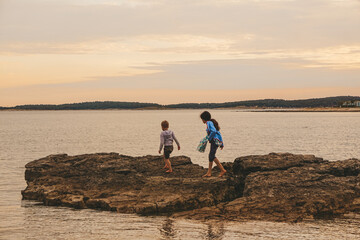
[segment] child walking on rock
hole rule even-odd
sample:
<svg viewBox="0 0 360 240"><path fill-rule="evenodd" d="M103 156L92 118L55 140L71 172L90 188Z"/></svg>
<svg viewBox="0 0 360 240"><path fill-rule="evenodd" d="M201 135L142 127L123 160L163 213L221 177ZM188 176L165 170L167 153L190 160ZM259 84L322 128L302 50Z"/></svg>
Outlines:
<svg viewBox="0 0 360 240"><path fill-rule="evenodd" d="M207 173L202 177L210 177L211 175L213 162L215 162L221 171L219 177L222 177L226 172L219 160L215 157L218 146L222 150L224 146L222 138L220 131L220 127L217 121L216 120L211 118L211 114L207 111L203 111L205 112L201 113L200 118L202 119L203 123L207 125L207 129L206 129L208 137L208 141L209 141L211 145L209 155L209 167Z"/></svg>
<svg viewBox="0 0 360 240"><path fill-rule="evenodd" d="M160 144L159 153L161 153L163 146L164 148L164 160L165 164L164 169L168 169L166 172L170 173L173 172L170 160L169 160L171 152L173 151L173 141L175 140L176 143L178 147L178 150L180 150L180 145L178 141L175 136L174 132L168 129L169 127L169 122L165 120L161 122L162 131L160 135Z"/></svg>

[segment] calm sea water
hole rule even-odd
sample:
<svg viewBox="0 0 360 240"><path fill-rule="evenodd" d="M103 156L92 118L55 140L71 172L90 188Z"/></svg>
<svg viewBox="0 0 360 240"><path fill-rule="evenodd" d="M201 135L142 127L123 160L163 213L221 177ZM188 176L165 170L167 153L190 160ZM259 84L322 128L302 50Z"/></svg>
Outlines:
<svg viewBox="0 0 360 240"><path fill-rule="evenodd" d="M160 122L165 119L170 122L170 127L175 133L181 144L181 151L175 150L173 155L188 155L194 163L207 167L207 154L196 152L196 147L201 138L205 136L205 126L199 118L200 110L166 110L162 111L22 111L16 112L0 111L0 239L195 239L360 239L360 219L345 219L333 221L319 221L295 224L252 221L239 223L208 223L171 219L164 217L145 217L90 210L76 210L59 207L46 207L31 201L22 201L20 191L26 187L24 179L24 165L30 161L52 154L60 153L77 154L103 152L117 152L128 155L137 156L150 154L156 156L159 144ZM222 161L233 161L236 157L255 154L266 154L272 152L287 152L303 154L312 154L330 160L341 160L351 158L360 158L359 144L360 140L360 113L302 113L248 112L228 110L212 110L213 117L219 121L225 144L224 151L218 151L218 158Z"/></svg>

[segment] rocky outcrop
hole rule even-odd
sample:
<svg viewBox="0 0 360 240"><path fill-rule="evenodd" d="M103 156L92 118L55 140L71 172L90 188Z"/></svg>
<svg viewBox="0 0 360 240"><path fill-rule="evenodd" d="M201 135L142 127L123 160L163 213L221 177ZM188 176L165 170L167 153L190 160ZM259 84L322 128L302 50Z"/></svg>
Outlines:
<svg viewBox="0 0 360 240"><path fill-rule="evenodd" d="M288 221L295 222L308 219L330 218L339 217L349 212L356 212L360 213L360 160L354 159L341 161L331 162L309 155L278 154L272 153L272 154L261 156L248 156L235 159L232 169L233 173L241 176L244 180L243 192L241 197L229 202L189 212L176 214L180 216L197 219L214 218L214 212L221 213L221 218L230 219L249 219L279 221Z"/></svg>
<svg viewBox="0 0 360 240"><path fill-rule="evenodd" d="M161 168L165 165L161 156L132 157L112 153L108 154L92 154L75 156L59 155L53 155L26 164L25 178L28 184L27 188L22 192L23 198L42 201L46 205L60 205L78 208L90 208L114 211L125 213L154 214L165 214L215 205L219 203L232 200L239 196L236 181L231 177L202 179L201 177L206 171L203 167L193 164L188 157L180 156L171 158L172 165L175 170L171 175Z"/></svg>
<svg viewBox="0 0 360 240"><path fill-rule="evenodd" d="M197 219L219 219L238 220L251 219L294 222L309 219L340 217L349 212L360 213L360 160L354 159L332 162L310 155L295 155L287 153L239 157L234 162L223 164L228 171L224 178L200 178L207 171L202 167L192 163L188 157L182 156L170 158L175 171L169 175L163 169L163 159L157 156L132 157L112 153L108 154L91 154L75 156L53 155L28 163L25 174L28 185L22 193L24 199L40 200L46 205L60 205L78 208L93 208L127 213L150 214L171 214L175 217L181 217ZM215 167L214 176L217 176Z"/></svg>

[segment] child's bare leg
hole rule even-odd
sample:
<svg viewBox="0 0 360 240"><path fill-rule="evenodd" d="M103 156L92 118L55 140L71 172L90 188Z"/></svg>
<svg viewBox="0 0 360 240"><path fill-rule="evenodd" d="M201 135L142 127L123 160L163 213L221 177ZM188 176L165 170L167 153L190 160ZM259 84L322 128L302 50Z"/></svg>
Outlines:
<svg viewBox="0 0 360 240"><path fill-rule="evenodd" d="M165 172L170 172L168 173L173 172L171 165L171 163L169 159L165 159L166 164L168 168L169 169Z"/></svg>
<svg viewBox="0 0 360 240"><path fill-rule="evenodd" d="M207 172L204 176L203 174L203 177L211 177L212 168L213 162L210 162L209 160L209 167Z"/></svg>
<svg viewBox="0 0 360 240"><path fill-rule="evenodd" d="M214 161L219 168L221 172L220 171L219 177L221 177L227 172L224 168L220 162L216 157L214 160Z"/></svg>
<svg viewBox="0 0 360 240"><path fill-rule="evenodd" d="M165 161L165 166L162 168L165 169L169 168L167 164L167 162L164 155L163 154L164 163Z"/></svg>

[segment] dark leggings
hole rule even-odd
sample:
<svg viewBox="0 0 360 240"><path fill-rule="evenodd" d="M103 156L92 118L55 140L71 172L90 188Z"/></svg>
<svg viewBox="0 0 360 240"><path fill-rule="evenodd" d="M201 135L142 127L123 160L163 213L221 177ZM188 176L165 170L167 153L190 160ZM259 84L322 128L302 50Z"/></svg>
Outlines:
<svg viewBox="0 0 360 240"><path fill-rule="evenodd" d="M216 157L215 155L218 148L218 144L217 146L215 142L213 138L210 142L211 146L209 154L209 162L213 162Z"/></svg>

